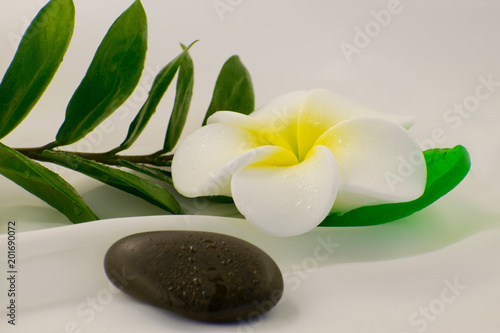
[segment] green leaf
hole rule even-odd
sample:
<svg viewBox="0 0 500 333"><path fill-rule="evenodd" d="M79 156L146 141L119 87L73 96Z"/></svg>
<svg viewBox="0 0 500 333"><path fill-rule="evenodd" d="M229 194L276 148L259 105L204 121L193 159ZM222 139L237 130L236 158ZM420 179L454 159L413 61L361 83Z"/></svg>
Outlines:
<svg viewBox="0 0 500 333"><path fill-rule="evenodd" d="M116 153L129 148L138 138L146 126L152 116L156 111L156 109L169 86L189 49L195 42L194 42L180 54L170 62L159 72L154 81L146 101L141 108L129 127L128 133L124 141L115 149L114 149L109 153Z"/></svg>
<svg viewBox="0 0 500 333"><path fill-rule="evenodd" d="M68 153L47 150L43 152L43 156L47 161L58 164L71 169L77 171L104 183L139 197L153 204L174 214L182 214L183 210L175 199L166 189L151 181L130 173L89 160L84 159Z"/></svg>
<svg viewBox="0 0 500 333"><path fill-rule="evenodd" d="M207 111L202 125L206 124L208 118L217 111L225 110L238 112L244 114L250 114L254 109L254 94L253 87L250 75L246 68L241 62L238 56L232 56L226 61L221 70L217 79L211 102Z"/></svg>
<svg viewBox="0 0 500 333"><path fill-rule="evenodd" d="M99 124L112 114L132 94L140 79L145 61L147 46L147 20L145 11L140 1L136 1L112 25L98 48L86 74L71 99L67 107L65 120L56 136L57 145L67 145L79 140L96 128Z"/></svg>
<svg viewBox="0 0 500 333"><path fill-rule="evenodd" d="M165 170L153 167L150 167L142 164L134 163L124 160L119 160L120 165L126 167L130 169L144 174L158 180L171 184L173 184L171 173Z"/></svg>
<svg viewBox="0 0 500 333"><path fill-rule="evenodd" d="M331 213L319 226L365 226L381 224L399 219L410 215L428 206L450 191L462 181L467 174L470 168L470 158L466 149L462 146L458 145L453 148L445 149L431 149L424 152L424 155L427 167L427 181L424 193L419 199L408 202L378 205L361 207L342 214L336 213Z"/></svg>
<svg viewBox="0 0 500 333"><path fill-rule="evenodd" d="M33 108L41 97L52 80L62 61L73 35L75 12L72 0L53 0L43 7L31 23L20 42L18 49L0 85L0 139L4 137L17 127L25 118Z"/></svg>
<svg viewBox="0 0 500 333"><path fill-rule="evenodd" d="M163 152L169 152L173 150L179 139L185 124L190 105L193 92L194 78L194 65L189 53L186 52L181 62L177 82L175 99L173 109L169 121L164 143Z"/></svg>
<svg viewBox="0 0 500 333"><path fill-rule="evenodd" d="M28 158L14 150L0 143L0 173L9 179L41 199L68 217L68 219L74 223L85 222L99 219L86 204L83 199L76 191L73 187L57 174L48 169L42 165Z"/></svg>

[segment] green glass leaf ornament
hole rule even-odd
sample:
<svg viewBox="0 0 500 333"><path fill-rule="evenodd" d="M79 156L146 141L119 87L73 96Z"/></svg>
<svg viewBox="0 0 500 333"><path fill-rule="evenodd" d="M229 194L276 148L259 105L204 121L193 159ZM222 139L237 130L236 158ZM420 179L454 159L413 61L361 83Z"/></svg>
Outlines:
<svg viewBox="0 0 500 333"><path fill-rule="evenodd" d="M169 121L164 143L163 152L169 152L173 150L179 139L183 130L187 116L189 110L193 92L194 80L194 65L189 53L185 52L182 60L180 64L178 79L177 78L176 94L173 109Z"/></svg>
<svg viewBox="0 0 500 333"><path fill-rule="evenodd" d="M86 74L71 99L67 107L65 120L59 130L56 137L57 146L67 145L78 141L93 130L108 117L121 105L125 102L135 89L141 77L145 62L147 47L147 16L140 1L136 1L111 26L96 52Z"/></svg>
<svg viewBox="0 0 500 333"><path fill-rule="evenodd" d="M338 213L330 213L320 225L324 227L361 226L377 225L393 221L410 215L428 206L453 189L464 179L470 168L471 164L469 155L465 147L458 145L453 148L437 149L431 149L424 151L424 155L427 168L427 181L425 190L422 196L415 200L407 202L378 205L361 207L342 214Z"/></svg>
<svg viewBox="0 0 500 333"><path fill-rule="evenodd" d="M126 138L117 148L113 149L110 153L117 153L128 148L135 142L142 132L155 112L161 100L171 83L189 49L196 42L194 42L183 50L184 51L166 65L158 74L155 78L147 99L130 125Z"/></svg>
<svg viewBox="0 0 500 333"><path fill-rule="evenodd" d="M104 183L141 198L165 210L174 214L182 214L183 210L173 196L163 187L149 180L128 172L123 171L117 168L111 167L67 153L47 150L43 152L43 156L46 161L58 164L86 175Z"/></svg>
<svg viewBox="0 0 500 333"><path fill-rule="evenodd" d="M89 208L82 198L73 187L57 174L40 164L28 158L14 150L0 143L0 174L11 180L31 193L43 200L66 216L71 222L75 223L91 221L99 219L95 213Z"/></svg>
<svg viewBox="0 0 500 333"><path fill-rule="evenodd" d="M217 111L225 110L238 112L247 115L254 111L255 102L253 86L250 75L248 71L237 55L231 57L226 61L221 70L217 79L211 102L204 118L202 125L206 125L208 118Z"/></svg>
<svg viewBox="0 0 500 333"><path fill-rule="evenodd" d="M0 139L6 136L20 124L30 112L39 100L52 80L62 61L72 38L74 28L75 8L72 0L52 0L44 6L30 24L21 40L16 53L0 84Z"/></svg>

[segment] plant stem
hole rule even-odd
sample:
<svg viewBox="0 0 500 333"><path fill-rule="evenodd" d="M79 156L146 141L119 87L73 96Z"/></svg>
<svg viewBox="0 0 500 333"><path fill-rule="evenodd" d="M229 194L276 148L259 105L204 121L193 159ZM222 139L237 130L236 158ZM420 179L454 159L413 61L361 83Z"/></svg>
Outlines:
<svg viewBox="0 0 500 333"><path fill-rule="evenodd" d="M142 164L148 164L156 166L170 166L174 154L162 155L155 153L147 155L117 155L109 154L109 152L103 153L87 153L79 152L65 151L63 152L89 160L109 165L120 165L120 160L124 160L131 163ZM52 150L53 144L49 144L44 146L35 148L16 148L16 151L32 159L50 162L42 153L47 150Z"/></svg>

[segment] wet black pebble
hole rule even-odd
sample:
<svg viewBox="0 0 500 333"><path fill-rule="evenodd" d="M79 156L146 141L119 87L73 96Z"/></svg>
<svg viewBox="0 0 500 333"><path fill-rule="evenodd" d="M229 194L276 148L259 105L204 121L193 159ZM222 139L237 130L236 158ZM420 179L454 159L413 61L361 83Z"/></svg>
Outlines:
<svg viewBox="0 0 500 333"><path fill-rule="evenodd" d="M234 237L216 233L192 231L157 231L131 235L121 239L112 245L105 255L104 268L109 279L124 292L147 303L164 308L193 319L211 322L230 322L250 319L271 309L281 298L283 290L283 280L281 272L274 261L263 251L250 243Z"/></svg>

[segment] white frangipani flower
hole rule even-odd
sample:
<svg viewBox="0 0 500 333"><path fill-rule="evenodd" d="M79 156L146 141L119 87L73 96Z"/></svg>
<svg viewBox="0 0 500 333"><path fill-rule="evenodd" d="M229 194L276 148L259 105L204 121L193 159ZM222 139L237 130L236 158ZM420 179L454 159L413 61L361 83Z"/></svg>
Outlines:
<svg viewBox="0 0 500 333"><path fill-rule="evenodd" d="M305 92L295 92L279 97L247 116L232 111L219 111L209 118L207 125L194 132L181 143L175 154L172 165L173 184L180 193L187 197L210 196L231 196L240 212L253 224L267 233L279 236L291 236L306 232L317 226L331 211L343 212L363 206L414 200L423 194L426 181L426 169L422 152L418 145L405 129L412 125L412 120L402 116L386 115L363 107L330 91L317 89ZM422 162L413 164L409 172L401 173L403 162L410 160Z"/></svg>

